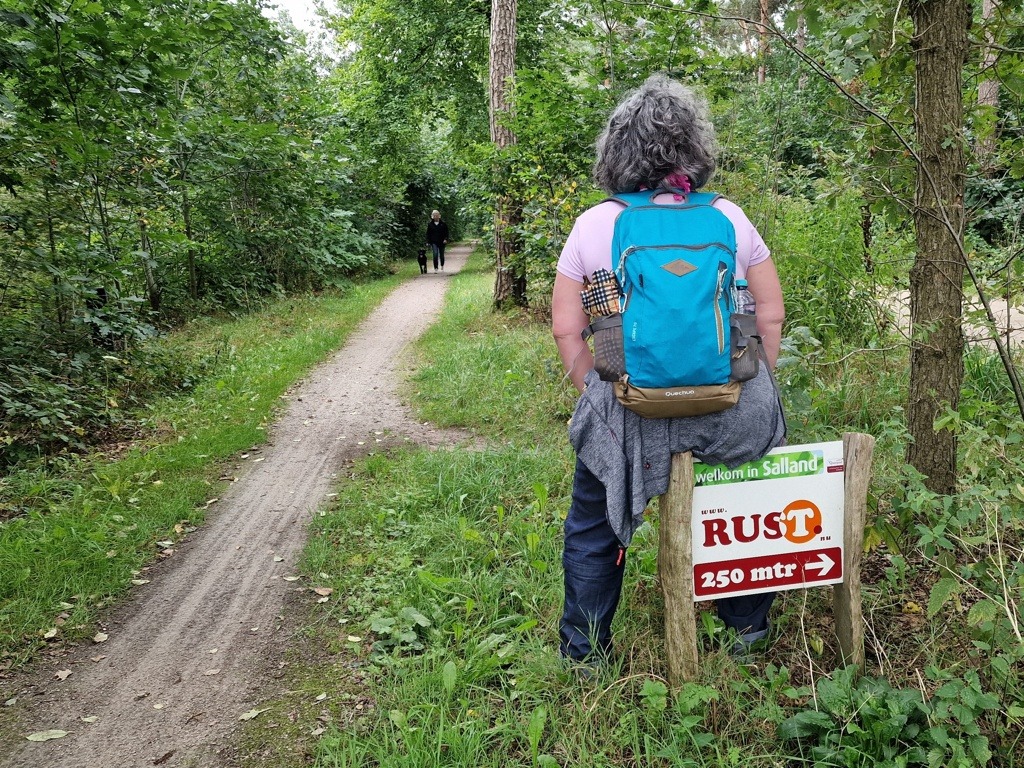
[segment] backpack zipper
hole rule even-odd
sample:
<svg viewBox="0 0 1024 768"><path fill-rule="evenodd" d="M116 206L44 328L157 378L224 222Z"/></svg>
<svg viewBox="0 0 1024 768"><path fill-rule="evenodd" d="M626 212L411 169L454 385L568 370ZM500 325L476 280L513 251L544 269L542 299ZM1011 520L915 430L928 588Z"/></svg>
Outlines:
<svg viewBox="0 0 1024 768"><path fill-rule="evenodd" d="M680 244L639 246L632 245L627 247L620 255L618 267L615 271L616 277L619 279L620 285L625 286L625 264L628 257L639 250L681 250L699 251L714 247L719 248L734 256L733 250L727 245L717 241L712 242L700 245L684 245Z"/></svg>
<svg viewBox="0 0 1024 768"><path fill-rule="evenodd" d="M622 253L620 257L620 267L622 261L628 256L641 249L648 250L680 249L696 251L703 250L707 248L717 247L733 255L733 250L728 245L718 241L714 241L707 243L698 245L670 244L639 246L634 245L628 246Z"/></svg>
<svg viewBox="0 0 1024 768"><path fill-rule="evenodd" d="M714 310L719 350L719 354L723 354L725 350L725 342L724 321L721 308L721 301L724 294L724 286L725 278L728 268L726 264L720 262L719 264L714 306Z"/></svg>

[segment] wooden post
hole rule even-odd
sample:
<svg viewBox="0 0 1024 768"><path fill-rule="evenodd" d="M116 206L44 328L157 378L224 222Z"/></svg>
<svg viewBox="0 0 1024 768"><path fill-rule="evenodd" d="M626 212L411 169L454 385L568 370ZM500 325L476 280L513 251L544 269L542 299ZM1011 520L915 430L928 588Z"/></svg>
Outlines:
<svg viewBox="0 0 1024 768"><path fill-rule="evenodd" d="M875 440L871 435L856 433L845 433L843 437L844 451L844 561L843 566L844 582L833 586L833 607L837 637L840 648L841 659L844 666L855 665L863 669L864 659L864 628L862 612L860 567L863 548L867 493L870 480L870 469Z"/></svg>
<svg viewBox="0 0 1024 768"><path fill-rule="evenodd" d="M698 659L694 601L691 521L694 483L693 457L690 453L673 454L668 491L660 497L659 510L660 521L658 562L660 583L664 601L665 645L669 684L672 689L678 689L683 682L695 679L698 673Z"/></svg>

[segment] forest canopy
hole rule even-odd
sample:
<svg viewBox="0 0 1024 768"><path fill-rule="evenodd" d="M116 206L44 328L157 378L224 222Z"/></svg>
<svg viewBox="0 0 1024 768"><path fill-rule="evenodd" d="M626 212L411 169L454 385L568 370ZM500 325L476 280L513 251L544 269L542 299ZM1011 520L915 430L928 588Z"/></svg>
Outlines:
<svg viewBox="0 0 1024 768"><path fill-rule="evenodd" d="M661 70L703 90L712 102L723 153L712 187L742 204L772 248L787 285L789 327L821 344L879 345L884 312L871 310L909 292L919 327L931 329L954 361L962 356L960 297L999 296L1012 305L1021 294L1020 215L1022 201L1020 3L987 0L955 23L918 18L947 3L910 3L664 2L365 0L322 11L331 42L313 42L259 1L47 2L16 0L0 13L0 254L3 264L0 406L0 456L5 463L83 446L120 422L131 404L155 388L187 387L194 373L147 341L201 313L244 310L271 296L343 286L413 255L428 211L441 208L456 237L477 234L498 250L499 276L507 274L515 303L545 308L559 251L575 215L601 197L589 179L595 136L613 103L652 72ZM937 46L953 51L960 104L954 119L922 113L922 35L958 25L963 44ZM501 143L493 141L492 21L497 7L514 12L514 72L502 80ZM937 227L933 247L919 242L930 220L923 197L947 158L932 168L918 129L935 124L934 146L956 163L938 203L958 215ZM931 424L943 401L956 411L961 373L947 361L937 372L952 383L933 398L926 354L910 361L924 390L908 404L910 421ZM950 261L933 248L954 248L953 293L917 296L933 266ZM948 490L952 468L932 461L930 474ZM1021 411L1024 402L1006 354L1002 361ZM982 314L975 323L998 339L1000 329ZM790 332L795 353L813 353Z"/></svg>

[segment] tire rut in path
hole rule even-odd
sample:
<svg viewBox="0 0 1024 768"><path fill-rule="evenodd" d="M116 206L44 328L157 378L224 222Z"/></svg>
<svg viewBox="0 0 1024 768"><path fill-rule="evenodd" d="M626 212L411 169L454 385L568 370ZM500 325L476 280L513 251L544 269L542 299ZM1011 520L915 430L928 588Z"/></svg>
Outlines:
<svg viewBox="0 0 1024 768"><path fill-rule="evenodd" d="M397 396L402 351L438 317L450 275L463 267L469 248L450 248L445 272L418 276L396 288L353 334L342 350L291 393L291 403L273 429L270 442L210 511L207 523L182 545L108 622L109 639L103 644L77 648L55 662L41 657L18 691L19 740L0 764L4 768L132 768L152 765L213 767L227 764L221 750L230 745L240 715L253 708L266 671L277 663L292 630L280 620L289 591L303 588L300 582L287 582L306 541L307 523L336 481L336 472L349 460L403 440L437 447L468 440L464 433L435 429L417 422ZM61 739L40 743L24 741L26 733L52 729L71 732ZM64 682L52 677L60 667L73 672ZM80 718L98 717L89 725Z"/></svg>

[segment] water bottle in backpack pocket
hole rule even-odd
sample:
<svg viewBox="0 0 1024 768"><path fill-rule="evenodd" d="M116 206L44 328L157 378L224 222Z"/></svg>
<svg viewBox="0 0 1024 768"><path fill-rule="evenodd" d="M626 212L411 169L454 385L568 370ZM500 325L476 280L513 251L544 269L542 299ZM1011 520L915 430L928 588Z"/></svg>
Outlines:
<svg viewBox="0 0 1024 768"><path fill-rule="evenodd" d="M748 289L746 280L738 279L735 281L734 308L730 318L731 354L731 379L741 382L753 379L757 375L759 368L759 359L762 353L761 341L756 324L756 306L754 298Z"/></svg>

